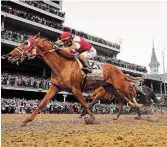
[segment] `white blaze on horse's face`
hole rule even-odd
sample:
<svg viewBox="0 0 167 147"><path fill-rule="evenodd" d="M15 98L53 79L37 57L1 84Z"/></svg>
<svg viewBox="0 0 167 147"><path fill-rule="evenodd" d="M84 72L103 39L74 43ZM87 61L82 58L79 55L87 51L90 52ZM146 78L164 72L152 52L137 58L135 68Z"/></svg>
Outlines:
<svg viewBox="0 0 167 147"><path fill-rule="evenodd" d="M8 54L8 61L14 64L16 64L14 63L18 64L22 62L26 59L31 59L32 55L33 56L35 57L36 53L36 43L38 39L40 36L39 32L38 34L32 37L25 41L13 50Z"/></svg>

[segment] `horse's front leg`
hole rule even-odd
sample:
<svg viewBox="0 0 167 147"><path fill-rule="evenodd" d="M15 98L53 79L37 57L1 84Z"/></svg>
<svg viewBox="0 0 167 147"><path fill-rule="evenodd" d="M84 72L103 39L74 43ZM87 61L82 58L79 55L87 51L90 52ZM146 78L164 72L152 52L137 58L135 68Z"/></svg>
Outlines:
<svg viewBox="0 0 167 147"><path fill-rule="evenodd" d="M92 102L89 104L89 108L92 109L94 105L98 102L98 100L102 99L96 95ZM79 117L81 118L87 114L87 113L86 109Z"/></svg>
<svg viewBox="0 0 167 147"><path fill-rule="evenodd" d="M95 116L94 115L91 111L88 104L86 102L83 96L80 88L72 87L72 91L74 95L77 99L82 105L86 110L93 120L94 118L95 120Z"/></svg>
<svg viewBox="0 0 167 147"><path fill-rule="evenodd" d="M26 126L27 123L32 121L37 115L41 110L41 109L45 107L52 98L57 94L59 90L56 86L52 85L51 85L47 93L36 109L30 116L31 117L26 118L22 123L21 126Z"/></svg>
<svg viewBox="0 0 167 147"><path fill-rule="evenodd" d="M89 108L92 109L94 105L99 101L97 100L103 99L103 97L106 93L106 92L103 87L103 89L101 88L99 88L95 90L93 94L94 97L92 101L89 105ZM87 112L85 111L80 115L80 119L81 118L87 114Z"/></svg>

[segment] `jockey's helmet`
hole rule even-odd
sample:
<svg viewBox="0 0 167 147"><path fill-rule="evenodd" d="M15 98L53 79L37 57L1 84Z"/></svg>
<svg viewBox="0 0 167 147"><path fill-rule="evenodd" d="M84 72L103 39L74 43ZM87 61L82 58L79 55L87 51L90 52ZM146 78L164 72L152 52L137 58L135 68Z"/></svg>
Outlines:
<svg viewBox="0 0 167 147"><path fill-rule="evenodd" d="M67 40L71 38L72 36L73 35L69 32L64 32L61 36L61 40L64 41L62 40Z"/></svg>

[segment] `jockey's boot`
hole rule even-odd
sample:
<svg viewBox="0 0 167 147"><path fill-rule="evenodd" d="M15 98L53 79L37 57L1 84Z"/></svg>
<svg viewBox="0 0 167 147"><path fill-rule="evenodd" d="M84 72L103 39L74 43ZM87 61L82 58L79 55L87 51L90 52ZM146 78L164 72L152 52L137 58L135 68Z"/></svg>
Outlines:
<svg viewBox="0 0 167 147"><path fill-rule="evenodd" d="M79 58L83 64L84 67L83 70L84 71L87 73L92 73L92 69L89 65L87 58L86 58L82 56L83 57L79 56L81 57Z"/></svg>

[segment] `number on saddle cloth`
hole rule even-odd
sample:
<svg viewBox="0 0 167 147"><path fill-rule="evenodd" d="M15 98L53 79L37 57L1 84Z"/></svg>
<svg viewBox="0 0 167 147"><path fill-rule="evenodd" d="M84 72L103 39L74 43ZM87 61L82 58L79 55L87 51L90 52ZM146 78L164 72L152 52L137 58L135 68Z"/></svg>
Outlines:
<svg viewBox="0 0 167 147"><path fill-rule="evenodd" d="M101 80L99 81L103 80L103 71L100 63L92 61L88 60L90 61L88 61L90 66L91 66L92 70L92 73L88 73L86 77L87 79L88 80L93 80L91 81L96 80ZM77 61L81 69L83 68L82 62L78 59L77 60Z"/></svg>
<svg viewBox="0 0 167 147"><path fill-rule="evenodd" d="M92 61L89 61L89 63L92 69L92 73L88 73L87 76L87 80L103 80L103 71L100 63Z"/></svg>
<svg viewBox="0 0 167 147"><path fill-rule="evenodd" d="M96 62L93 62L89 61L89 63L92 69L95 70L101 70L101 65Z"/></svg>

